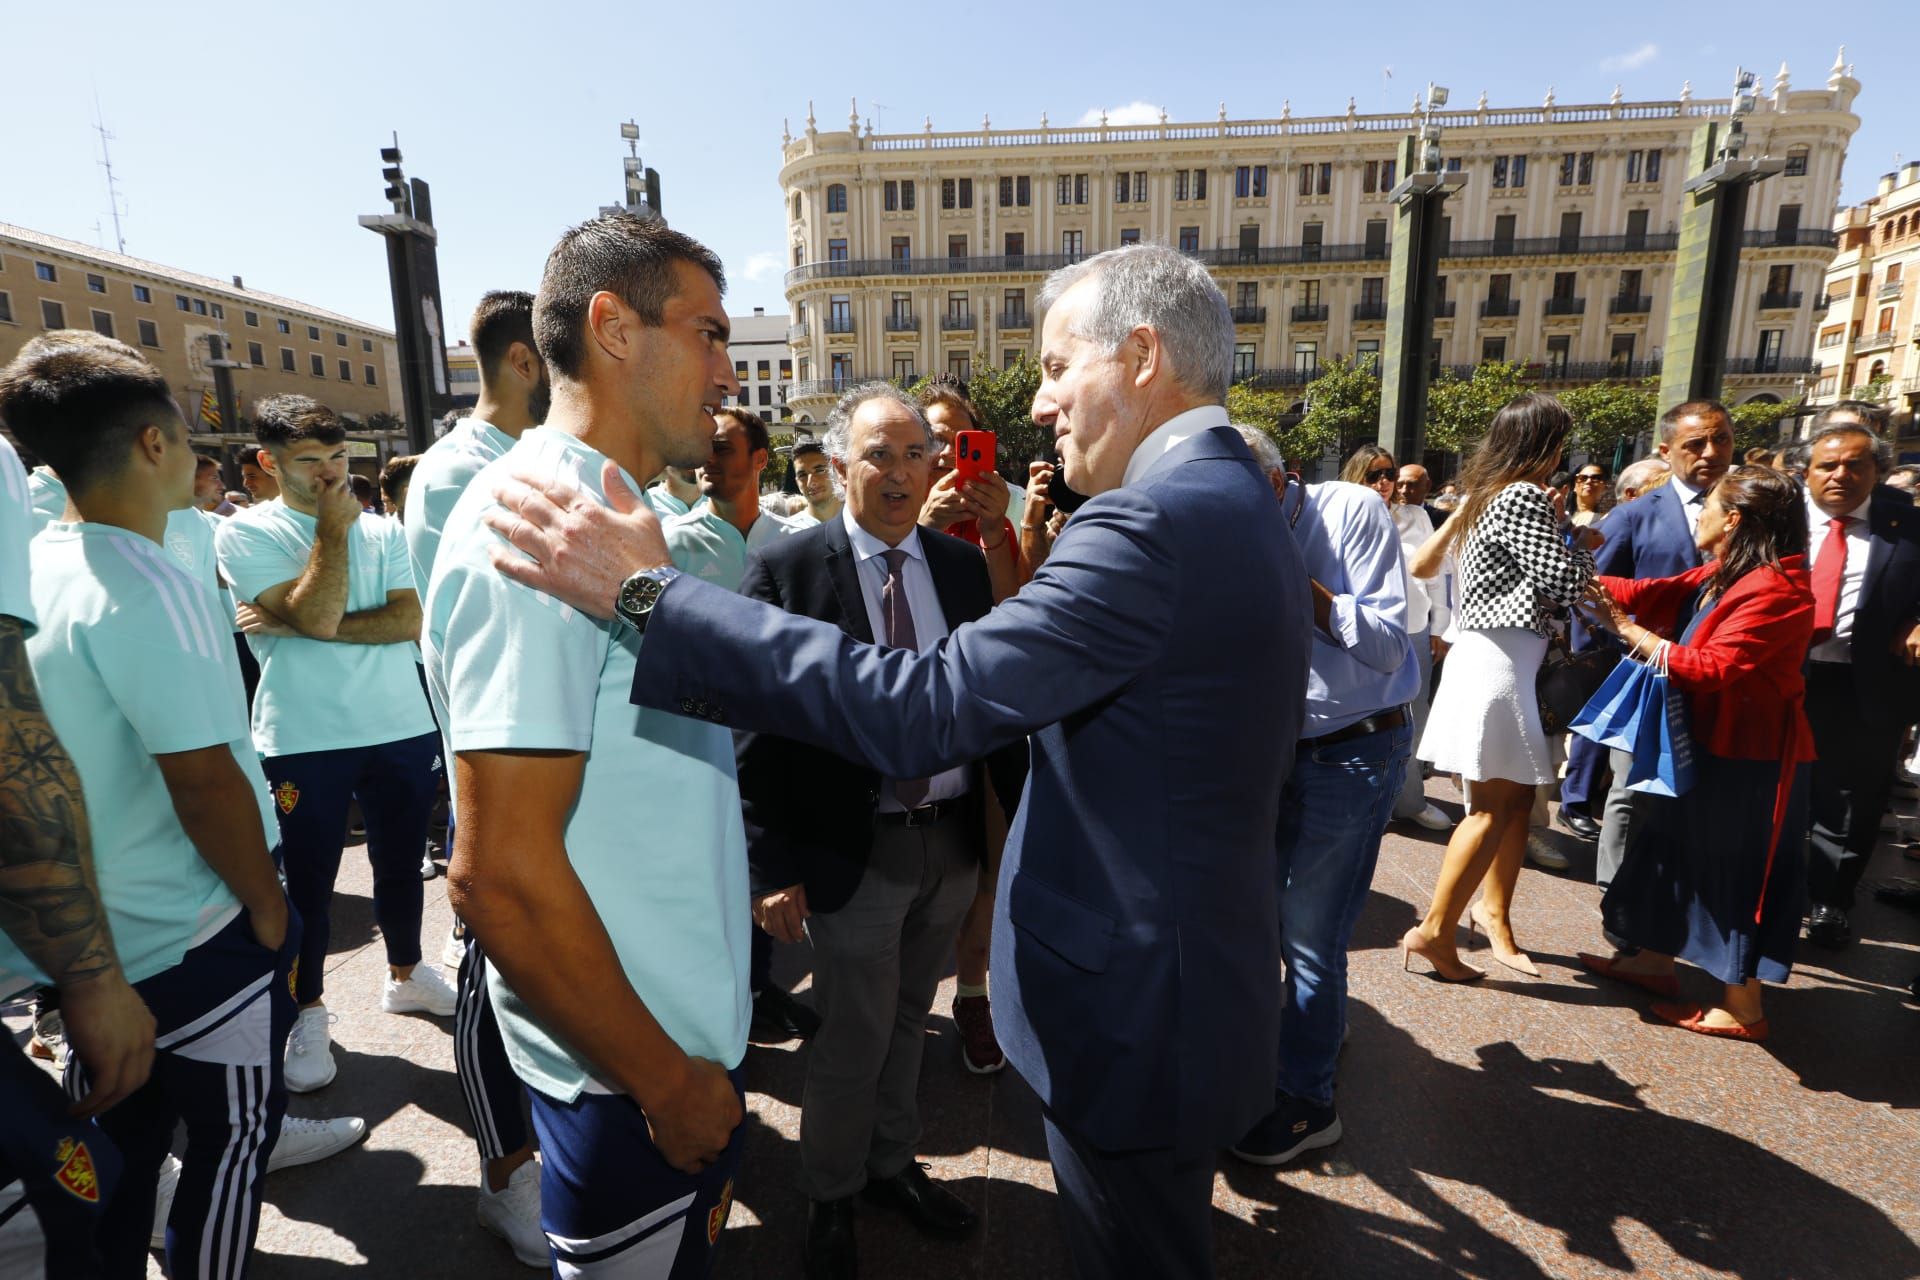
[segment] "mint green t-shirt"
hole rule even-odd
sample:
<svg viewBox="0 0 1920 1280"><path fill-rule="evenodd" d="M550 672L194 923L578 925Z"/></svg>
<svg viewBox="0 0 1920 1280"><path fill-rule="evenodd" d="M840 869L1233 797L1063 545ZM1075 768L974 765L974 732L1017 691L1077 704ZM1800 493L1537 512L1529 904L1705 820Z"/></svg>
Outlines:
<svg viewBox="0 0 1920 1280"><path fill-rule="evenodd" d="M13 617L22 622L30 633L36 622L29 587L29 544L36 530L28 489L28 478L17 453L9 441L0 436L0 615Z"/></svg>
<svg viewBox="0 0 1920 1280"><path fill-rule="evenodd" d="M371 645L296 637L248 637L260 668L253 709L253 735L260 753L267 757L381 744L433 733L435 726L417 674L411 642ZM249 509L223 522L215 534L220 568L239 600L249 602L272 587L295 580L306 570L318 522L280 501ZM348 532L348 613L385 607L390 591L416 589L400 523L363 512Z"/></svg>
<svg viewBox="0 0 1920 1280"><path fill-rule="evenodd" d="M204 583L218 592L228 632L236 630L231 593L220 583L215 546L215 532L224 518L189 506L169 513L165 534L165 545L195 581ZM62 519L67 505L68 493L64 482L49 467L34 468L28 479L33 511L34 533Z"/></svg>
<svg viewBox="0 0 1920 1280"><path fill-rule="evenodd" d="M514 445L514 438L480 418L470 417L462 419L429 447L416 464L407 491L404 526L411 567L419 591L424 595L447 519L457 501L479 471Z"/></svg>
<svg viewBox="0 0 1920 1280"><path fill-rule="evenodd" d="M238 913L239 903L187 837L154 756L218 746L228 747L247 780L269 843L277 830L266 782L250 738L237 658L213 588L190 578L164 548L130 531L105 524L54 522L35 539L31 551L33 599L40 626L26 647L49 720L72 759L85 791L95 872L126 978L137 983L178 963L189 949L212 936ZM10 943L0 943L0 992L32 968Z"/></svg>
<svg viewBox="0 0 1920 1280"><path fill-rule="evenodd" d="M663 522L671 518L687 514L689 508L688 504L670 492L663 483L648 487L642 495L658 517Z"/></svg>
<svg viewBox="0 0 1920 1280"><path fill-rule="evenodd" d="M567 855L609 935L629 982L664 1030L685 1052L733 1067L744 1057L749 1010L749 921L745 846L731 735L719 727L629 703L640 637L624 624L600 621L498 574L488 553L503 542L481 523L495 480L515 471L565 480L604 502L600 479L605 457L567 433L535 427L470 483L448 518L427 595L424 645L430 685L454 751L544 750L586 753L581 789L564 832ZM509 1058L526 1084L560 1100L609 1089L589 1063L549 1031L490 966L489 977Z"/></svg>
<svg viewBox="0 0 1920 1280"><path fill-rule="evenodd" d="M670 545L675 547L676 566L730 591L737 590L744 576L749 555L779 538L802 530L788 518L762 511L744 538L731 523L722 518L704 501L685 515L665 520L662 524Z"/></svg>

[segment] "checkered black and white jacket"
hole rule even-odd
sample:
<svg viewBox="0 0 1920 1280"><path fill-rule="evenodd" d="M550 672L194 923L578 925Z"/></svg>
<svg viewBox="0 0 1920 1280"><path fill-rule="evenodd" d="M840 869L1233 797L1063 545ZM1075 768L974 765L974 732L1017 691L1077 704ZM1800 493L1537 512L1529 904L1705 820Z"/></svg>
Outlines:
<svg viewBox="0 0 1920 1280"><path fill-rule="evenodd" d="M1596 570L1591 551L1569 549L1559 533L1552 504L1545 491L1530 482L1516 482L1507 486L1489 503L1470 532L1461 556L1461 596L1457 624L1469 629L1527 628L1545 637L1554 606L1571 606L1581 599Z"/></svg>

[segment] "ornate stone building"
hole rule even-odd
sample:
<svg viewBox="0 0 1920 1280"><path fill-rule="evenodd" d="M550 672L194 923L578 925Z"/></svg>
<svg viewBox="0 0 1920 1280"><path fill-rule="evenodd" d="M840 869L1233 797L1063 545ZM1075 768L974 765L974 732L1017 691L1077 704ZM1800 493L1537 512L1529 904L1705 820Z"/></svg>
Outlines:
<svg viewBox="0 0 1920 1280"><path fill-rule="evenodd" d="M1852 396L1855 387L1867 387L1884 377L1886 402L1905 418L1909 431L1914 411L1920 404L1920 217L1920 162L1913 162L1880 178L1877 194L1860 205L1839 211L1833 223L1840 246L1825 275L1827 306L1818 329L1812 402L1818 404Z"/></svg>

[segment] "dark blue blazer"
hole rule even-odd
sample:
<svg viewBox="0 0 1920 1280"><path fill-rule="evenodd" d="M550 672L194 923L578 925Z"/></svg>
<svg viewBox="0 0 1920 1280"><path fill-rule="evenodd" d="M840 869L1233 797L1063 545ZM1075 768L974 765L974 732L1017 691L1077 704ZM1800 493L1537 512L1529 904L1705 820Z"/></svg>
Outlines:
<svg viewBox="0 0 1920 1280"><path fill-rule="evenodd" d="M1688 525L1679 490L1669 483L1613 508L1596 526L1606 540L1594 553L1596 574L1634 579L1678 576L1696 567L1702 562ZM1592 631L1576 609L1573 616L1572 641L1575 651L1596 647L1621 647L1609 633Z"/></svg>
<svg viewBox="0 0 1920 1280"><path fill-rule="evenodd" d="M1920 717L1920 674L1892 652L1897 633L1920 618L1920 512L1903 492L1882 484L1873 491L1869 509L1869 553L1852 627L1851 663L1859 714L1874 724L1909 724Z"/></svg>
<svg viewBox="0 0 1920 1280"><path fill-rule="evenodd" d="M683 576L663 594L642 644L632 696L637 703L817 743L889 776L924 776L1031 733L1031 773L1005 852L993 922L994 1021L1004 1050L1060 1124L1107 1151L1171 1147L1198 1154L1236 1140L1272 1108L1280 1007L1275 830L1279 799L1303 722L1311 614L1306 574L1271 487L1234 431L1217 427L1181 443L1140 483L1094 497L1076 512L1036 576L1011 600L922 655L859 644L836 625L803 619Z"/></svg>

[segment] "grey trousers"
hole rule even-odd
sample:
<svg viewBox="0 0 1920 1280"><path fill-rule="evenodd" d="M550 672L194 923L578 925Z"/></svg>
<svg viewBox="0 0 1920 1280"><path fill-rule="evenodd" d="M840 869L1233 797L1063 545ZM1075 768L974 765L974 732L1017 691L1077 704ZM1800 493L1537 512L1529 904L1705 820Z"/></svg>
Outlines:
<svg viewBox="0 0 1920 1280"><path fill-rule="evenodd" d="M1413 634L1411 640L1421 673L1420 689L1408 705L1413 749L1417 751L1428 713L1428 705L1432 695L1433 655L1428 631ZM1393 808L1393 818L1410 818L1422 812L1428 804L1420 759L1409 758L1400 793Z"/></svg>
<svg viewBox="0 0 1920 1280"><path fill-rule="evenodd" d="M967 821L951 819L924 827L875 826L873 846L863 878L849 901L837 911L812 915L806 925L814 950L814 994L822 1026L810 1043L800 1129L803 1189L811 1200L834 1200L857 1193L871 1177L892 1177L914 1159L921 1132L917 1095L927 1016L965 913L975 897L981 851L969 846Z"/></svg>
<svg viewBox="0 0 1920 1280"><path fill-rule="evenodd" d="M1612 749L1609 754L1612 779L1604 804L1601 832L1597 847L1595 883L1603 888L1609 886L1624 860L1633 810L1638 794L1627 790L1626 784L1632 762L1632 754Z"/></svg>

